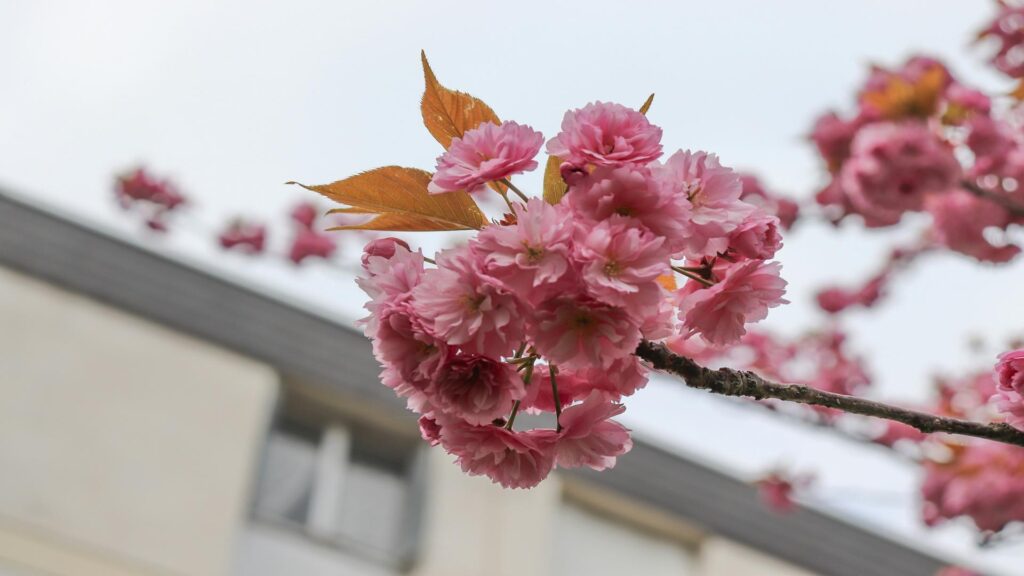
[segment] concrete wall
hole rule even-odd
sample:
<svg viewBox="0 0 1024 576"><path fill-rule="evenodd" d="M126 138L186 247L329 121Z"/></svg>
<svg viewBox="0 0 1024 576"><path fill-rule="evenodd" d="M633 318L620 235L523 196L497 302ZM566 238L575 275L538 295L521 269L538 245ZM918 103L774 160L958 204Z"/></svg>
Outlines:
<svg viewBox="0 0 1024 576"><path fill-rule="evenodd" d="M0 268L0 520L0 573L73 575L146 574L218 575L228 572L236 536L246 519L248 488L278 383L275 373L266 366L27 277Z"/></svg>

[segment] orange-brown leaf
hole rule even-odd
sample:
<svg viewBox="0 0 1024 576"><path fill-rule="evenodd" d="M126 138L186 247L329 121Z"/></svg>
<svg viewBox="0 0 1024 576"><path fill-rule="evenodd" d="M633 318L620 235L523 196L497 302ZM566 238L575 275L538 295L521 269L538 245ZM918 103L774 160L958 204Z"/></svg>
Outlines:
<svg viewBox="0 0 1024 576"><path fill-rule="evenodd" d="M431 173L419 169L389 166L359 174L330 184L310 186L300 185L347 206L336 210L341 213L377 215L368 222L337 228L348 229L411 231L466 230L482 228L486 223L486 218L474 201L466 192L459 191L440 194L428 194L427 187L431 178Z"/></svg>
<svg viewBox="0 0 1024 576"><path fill-rule="evenodd" d="M933 114L937 109L942 91L948 80L948 72L940 65L933 65L912 82L892 73L880 87L865 93L861 97L863 103L877 111L883 117L890 120L897 120L907 118L925 118Z"/></svg>
<svg viewBox="0 0 1024 576"><path fill-rule="evenodd" d="M567 190L567 185L563 179L560 171L561 159L555 156L549 156L546 164L543 181L543 197L549 204L554 205L559 203Z"/></svg>
<svg viewBox="0 0 1024 576"><path fill-rule="evenodd" d="M639 113L646 115L652 104L654 99L655 94L653 92L645 101L639 109Z"/></svg>
<svg viewBox="0 0 1024 576"><path fill-rule="evenodd" d="M1013 90L1008 94L1013 98L1018 101L1024 101L1024 80L1021 80Z"/></svg>
<svg viewBox="0 0 1024 576"><path fill-rule="evenodd" d="M484 122L500 124L500 120L493 110L482 101L468 94L448 89L439 83L428 62L425 52L421 52L421 57L425 80L425 88L421 103L421 110L424 123L427 129L444 148L448 148L453 138L460 137L467 131Z"/></svg>

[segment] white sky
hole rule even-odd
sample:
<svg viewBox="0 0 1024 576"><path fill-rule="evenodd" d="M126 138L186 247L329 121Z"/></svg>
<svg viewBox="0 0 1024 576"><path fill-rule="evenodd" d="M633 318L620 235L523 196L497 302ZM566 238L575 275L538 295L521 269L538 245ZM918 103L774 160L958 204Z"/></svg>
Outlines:
<svg viewBox="0 0 1024 576"><path fill-rule="evenodd" d="M347 279L321 267L296 272L282 263L248 263L185 231L164 240L146 236L114 208L110 187L112 173L140 161L175 178L196 202L191 215L211 225L239 212L274 219L304 193L280 184L292 179L313 183L332 181L368 168L396 163L430 169L440 149L421 125L418 104L422 83L418 54L425 47L441 82L483 98L504 118L526 123L552 136L565 109L599 99L638 105L651 91L658 93L649 117L665 129L665 149L700 148L718 153L727 165L755 170L773 187L806 198L822 180L821 170L804 138L815 115L829 107L848 107L869 61L894 64L916 50L944 57L960 77L1002 91L1008 84L983 66L984 50L967 44L992 13L991 3L978 0L739 0L656 2L365 2L51 1L0 0L0 185L107 229L344 318L356 318L358 296ZM662 383L631 398L627 421L644 436L750 478L781 462L819 475L814 501L924 546L970 557L976 563L1010 574L1024 550L1019 544L978 552L967 531L956 526L927 532L917 527L915 473L876 451L859 449L706 395ZM879 397L922 399L931 374L989 364L995 349L1019 326L1021 267L987 268L950 254L928 258L909 271L880 310L847 317L856 347L871 358ZM822 320L809 301L815 289L837 278L852 281L875 269L890 243L910 231L867 234L853 226L836 233L822 225L806 225L787 237L781 256L794 305L774 311L767 325L793 334ZM981 357L967 353L966 335L984 335L992 345ZM521 179L536 190L540 175Z"/></svg>

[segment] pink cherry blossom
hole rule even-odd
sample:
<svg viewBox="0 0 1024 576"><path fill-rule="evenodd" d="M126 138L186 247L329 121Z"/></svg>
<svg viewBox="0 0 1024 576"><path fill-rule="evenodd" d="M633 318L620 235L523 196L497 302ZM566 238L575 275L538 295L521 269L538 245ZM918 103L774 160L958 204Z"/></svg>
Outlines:
<svg viewBox="0 0 1024 576"><path fill-rule="evenodd" d="M851 144L855 135L862 125L859 120L847 121L842 119L833 112L828 112L817 119L809 136L831 172L836 173L849 156Z"/></svg>
<svg viewBox="0 0 1024 576"><path fill-rule="evenodd" d="M629 396L638 390L645 387L648 382L648 371L635 355L629 355L618 359L605 367L595 366L577 369L576 376L585 380L593 390L601 392L604 397L612 401L619 401L622 397Z"/></svg>
<svg viewBox="0 0 1024 576"><path fill-rule="evenodd" d="M799 205L792 200L768 191L757 177L748 173L740 174L742 189L740 199L748 203L761 208L767 213L775 215L779 220L783 229L788 230L793 226L799 216Z"/></svg>
<svg viewBox="0 0 1024 576"><path fill-rule="evenodd" d="M410 252L410 246L404 241L400 239L392 237L385 237L370 241L364 248L361 258L362 265L365 270L368 266L370 258L375 257L380 257L389 260L393 257L400 248Z"/></svg>
<svg viewBox="0 0 1024 576"><path fill-rule="evenodd" d="M996 407L1005 419L1010 425L1024 431L1024 395L1015 391L1000 390L994 398Z"/></svg>
<svg viewBox="0 0 1024 576"><path fill-rule="evenodd" d="M525 394L524 383L514 368L509 364L483 356L472 354L456 354L446 359L439 368L427 392L433 406L438 409L476 425L488 424L498 418L506 416L510 411L514 401L522 398Z"/></svg>
<svg viewBox="0 0 1024 576"><path fill-rule="evenodd" d="M1024 394L1024 349L1018 349L1002 353L998 358L998 362L995 369L997 386L999 390L1015 392L1019 394Z"/></svg>
<svg viewBox="0 0 1024 576"><path fill-rule="evenodd" d="M411 252L407 248L396 246L394 253L389 257L374 255L364 252L363 264L366 275L357 278L355 283L371 298L364 306L371 314L367 317L361 320L366 336L372 339L376 337L379 319L387 309L408 303L412 297L412 291L421 281L424 271L424 259L421 251Z"/></svg>
<svg viewBox="0 0 1024 576"><path fill-rule="evenodd" d="M572 368L592 366L608 367L616 360L632 354L641 338L637 320L620 308L614 307L585 296L567 296L550 300L538 308L534 327L531 334L537 350L550 360L561 367Z"/></svg>
<svg viewBox="0 0 1024 576"><path fill-rule="evenodd" d="M266 238L266 226L242 220L233 220L219 236L218 241L223 248L230 250L239 250L251 254L260 254L264 250Z"/></svg>
<svg viewBox="0 0 1024 576"><path fill-rule="evenodd" d="M782 245L782 237L779 231L779 219L775 216L771 215L756 207L752 207L748 214L734 230L728 236L728 253L745 258L766 260L772 258Z"/></svg>
<svg viewBox="0 0 1024 576"><path fill-rule="evenodd" d="M460 347L465 351L500 358L509 354L522 342L524 314L521 303L516 296L499 287L496 282L482 273L480 257L465 246L444 251L438 255L436 269L427 270L422 281L413 291L413 306L422 317L431 319L434 332L449 344Z"/></svg>
<svg viewBox="0 0 1024 576"><path fill-rule="evenodd" d="M294 264L300 264L310 258L317 258L326 259L332 256L337 248L335 237L313 229L301 228L296 232L289 250L288 257Z"/></svg>
<svg viewBox="0 0 1024 576"><path fill-rule="evenodd" d="M632 446L629 430L610 418L624 412L625 406L607 401L599 392L594 392L581 403L566 408L559 419L562 429L558 436L556 462L559 467L574 468L585 466L599 471L614 467L617 457L629 451Z"/></svg>
<svg viewBox="0 0 1024 576"><path fill-rule="evenodd" d="M976 441L965 445L959 450L952 462L936 463L925 462L925 478L921 491L924 502L923 513L925 522L932 525L944 520L965 516L971 519L981 531L999 531L1009 523L1024 518L1024 484L1019 480L1024 472L1024 450L1018 447L988 441Z"/></svg>
<svg viewBox="0 0 1024 576"><path fill-rule="evenodd" d="M936 242L953 250L973 257L982 261L1002 263L1012 259L1022 250L1014 244L996 245L985 234L986 229L1005 229L1013 220L1007 211L993 202L979 198L963 190L956 190L945 194L932 196L927 199L925 207L932 216L933 223L932 234Z"/></svg>
<svg viewBox="0 0 1024 576"><path fill-rule="evenodd" d="M573 166L581 168L589 165L598 166L619 166L625 164L645 164L660 157L662 150L660 142L662 130L649 122L644 114L620 104L596 102L579 109L566 112L561 125L561 132L547 143L547 153L557 157Z"/></svg>
<svg viewBox="0 0 1024 576"><path fill-rule="evenodd" d="M662 179L657 177L649 169L633 166L615 168L598 168L573 187L565 197L571 209L578 219L599 222L616 215L630 218L659 236L665 237L666 247L673 252L684 242L689 231L690 205L685 195L676 193Z"/></svg>
<svg viewBox="0 0 1024 576"><path fill-rule="evenodd" d="M1000 12L990 25L980 33L978 37L995 39L998 46L997 52L993 55L992 62L996 68L1008 76L1015 78L1024 77L1024 25L1024 6L1017 6L1004 2L1000 2Z"/></svg>
<svg viewBox="0 0 1024 576"><path fill-rule="evenodd" d="M642 311L656 308L663 297L661 287L654 281L659 275L669 272L669 253L663 246L665 238L657 236L643 228L631 226L631 219L615 215L593 227L578 227L575 254L582 268L581 279L589 294L602 301L613 305L626 307L636 316L644 316Z"/></svg>
<svg viewBox="0 0 1024 576"><path fill-rule="evenodd" d="M786 283L779 275L781 266L776 262L767 263L755 260L742 262L730 267L725 278L712 286L688 292L682 290L679 305L679 316L687 335L699 334L711 343L717 345L726 345L737 341L746 333L745 324L762 320L768 315L768 309L788 302L783 299Z"/></svg>
<svg viewBox="0 0 1024 576"><path fill-rule="evenodd" d="M421 416L418 420L418 424L421 436L430 446L436 446L440 444L441 438L440 439L442 426L435 418L428 416Z"/></svg>
<svg viewBox="0 0 1024 576"><path fill-rule="evenodd" d="M471 475L485 475L506 488L531 488L540 483L550 472L554 463L555 439L553 435L545 435L513 432L497 426L474 426L459 420L454 420L442 426L440 434L441 443L445 450L455 456L463 471Z"/></svg>
<svg viewBox="0 0 1024 576"><path fill-rule="evenodd" d="M373 342L373 348L376 358L386 367L394 367L401 378L409 382L415 382L418 388L423 388L434 378L449 353L447 344L433 333L425 320L417 315L408 303L389 307L380 311L376 315L378 321L376 333Z"/></svg>
<svg viewBox="0 0 1024 576"><path fill-rule="evenodd" d="M533 198L525 205L513 204L516 223L510 226L490 225L482 230L473 243L473 249L482 256L486 273L523 298L537 303L571 284L572 220L565 205L552 206L540 198Z"/></svg>
<svg viewBox="0 0 1024 576"><path fill-rule="evenodd" d="M716 155L704 152L678 151L670 157L659 171L659 176L672 191L673 196L682 196L688 199L691 206L691 213L685 237L681 247L682 255L695 261L705 256L713 256L728 249L730 233L740 225L749 212L749 205L739 200L742 189L742 184L737 174L730 169L721 165Z"/></svg>
<svg viewBox="0 0 1024 576"><path fill-rule="evenodd" d="M318 209L312 202L300 202L291 210L290 217L303 228L311 229L314 225L318 217Z"/></svg>
<svg viewBox="0 0 1024 576"><path fill-rule="evenodd" d="M538 364L534 371L525 396L522 400L522 407L532 413L549 412L555 412L554 392L552 388L549 366ZM560 406L567 406L578 400L585 398L592 391L592 383L587 379L578 375L573 371L558 369L556 379Z"/></svg>
<svg viewBox="0 0 1024 576"><path fill-rule="evenodd" d="M447 151L438 158L436 171L428 187L428 192L433 194L461 190L465 190L471 193L482 192L488 182L500 180L510 176L535 169L539 165L534 159L543 143L543 135L527 126L508 121L499 125L487 122L465 132L462 137L453 138Z"/></svg>
<svg viewBox="0 0 1024 576"><path fill-rule="evenodd" d="M961 174L960 166L949 146L943 142L926 125L919 123L876 123L861 128L853 142L851 158L844 164L840 178L841 185L856 209L884 221L897 221L903 212L923 209L927 195L947 192L955 187Z"/></svg>

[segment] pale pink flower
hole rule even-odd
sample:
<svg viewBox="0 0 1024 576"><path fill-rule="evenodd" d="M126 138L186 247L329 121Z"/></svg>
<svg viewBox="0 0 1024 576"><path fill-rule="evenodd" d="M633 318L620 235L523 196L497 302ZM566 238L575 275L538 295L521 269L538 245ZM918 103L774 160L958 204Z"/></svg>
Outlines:
<svg viewBox="0 0 1024 576"><path fill-rule="evenodd" d="M615 465L616 457L628 452L632 446L629 430L611 418L625 411L624 405L609 402L599 392L594 392L581 403L564 409L559 420L562 429L558 436L556 463L559 467L574 468L585 466L599 471L611 468Z"/></svg>
<svg viewBox="0 0 1024 576"><path fill-rule="evenodd" d="M441 443L446 451L456 456L463 471L471 475L486 475L493 481L507 488L530 488L540 483L551 471L554 461L555 439L553 435L532 434L527 432L513 432L497 426L473 426L457 419L442 426L440 434Z"/></svg>
<svg viewBox="0 0 1024 576"><path fill-rule="evenodd" d="M535 323L532 329L532 339L538 351L557 365L569 368L579 368L591 366L607 367L618 359L632 354L641 338L637 320L621 308L614 307L585 296L567 296L546 301L537 311Z"/></svg>
<svg viewBox="0 0 1024 576"><path fill-rule="evenodd" d="M1024 395L1015 391L1000 390L994 398L996 407L1001 412L1007 423L1014 427L1024 431Z"/></svg>
<svg viewBox="0 0 1024 576"><path fill-rule="evenodd" d="M412 298L412 291L421 281L424 271L424 258L420 251L412 252L403 247L397 247L390 257L364 253L364 267L365 275L357 278L356 283L371 298L364 306L371 314L367 317L361 320L367 337L375 339L380 318L387 308L405 304Z"/></svg>
<svg viewBox="0 0 1024 576"><path fill-rule="evenodd" d="M705 256L714 256L728 249L729 234L741 224L749 211L749 205L739 200L742 190L742 184L738 175L731 169L721 165L716 155L703 152L677 151L656 172L675 195L685 197L692 208L685 236L680 248L682 255L689 259L697 260Z"/></svg>
<svg viewBox="0 0 1024 576"><path fill-rule="evenodd" d="M473 250L482 255L485 272L525 299L537 304L549 295L566 288L571 282L572 218L564 204L552 206L540 198L533 198L525 205L513 204L516 223L510 226L490 225L484 228L473 243Z"/></svg>
<svg viewBox="0 0 1024 576"><path fill-rule="evenodd" d="M1013 259L1021 250L1018 246L1011 244L999 246L993 244L985 234L985 230L991 228L1005 229L1012 221L1011 215L1003 208L991 201L979 198L968 192L961 190L955 190L944 194L930 196L925 205L933 220L932 235L936 242L953 250L973 257L979 260L1000 263Z"/></svg>
<svg viewBox="0 0 1024 576"><path fill-rule="evenodd" d="M664 247L665 238L657 236L643 228L631 226L632 220L621 216L614 215L592 227L578 226L576 240L576 258L581 264L581 279L589 294L606 303L627 308L638 317L644 316L646 310L656 309L663 296L661 287L654 281L659 275L669 272L669 253Z"/></svg>
<svg viewBox="0 0 1024 576"><path fill-rule="evenodd" d="M448 345L434 334L425 320L416 314L408 303L385 307L377 313L377 329L373 339L373 350L376 358L386 367L394 367L401 378L422 388L427 382L432 380L448 354Z"/></svg>
<svg viewBox="0 0 1024 576"><path fill-rule="evenodd" d="M552 387L549 366L537 364L525 397L521 400L521 408L534 413L555 412L554 393ZM561 406L567 406L588 396L592 389L591 382L580 376L576 372L559 368L555 377L558 390L559 401Z"/></svg>
<svg viewBox="0 0 1024 576"><path fill-rule="evenodd" d="M995 369L996 381L999 390L1014 392L1020 394L1024 394L1024 349L1018 349L1003 353L998 358L998 362Z"/></svg>
<svg viewBox="0 0 1024 576"><path fill-rule="evenodd" d="M511 410L514 401L526 395L523 380L512 366L502 361L474 354L457 354L449 357L441 365L427 391L432 405L442 411L476 425L488 424L498 418L506 416Z"/></svg>
<svg viewBox="0 0 1024 576"><path fill-rule="evenodd" d="M728 251L732 254L745 258L766 260L772 258L782 245L782 237L779 231L779 219L757 207L752 207L748 214L730 234L728 240Z"/></svg>
<svg viewBox="0 0 1024 576"><path fill-rule="evenodd" d="M645 164L660 157L662 150L660 142L662 130L648 121L645 115L636 110L619 104L596 102L579 109L566 112L561 125L561 132L547 143L547 153L577 167L592 166L617 166L625 164Z"/></svg>
<svg viewBox="0 0 1024 576"><path fill-rule="evenodd" d="M571 209L579 218L599 222L616 215L631 218L655 234L666 238L666 247L673 251L684 241L689 229L690 207L685 195L676 193L661 179L654 176L650 170L642 167L626 166L617 168L598 168L573 187L565 197Z"/></svg>
<svg viewBox="0 0 1024 576"><path fill-rule="evenodd" d="M539 165L534 159L543 143L543 135L527 126L507 121L499 125L487 122L465 132L462 137L453 138L447 151L438 158L436 171L428 187L428 192L433 194L461 190L472 192L482 192L488 182L500 180L516 174L535 169Z"/></svg>
<svg viewBox="0 0 1024 576"><path fill-rule="evenodd" d="M431 320L435 333L449 344L460 347L465 351L500 358L511 353L522 342L524 310L516 296L499 287L494 280L485 276L481 270L481 258L465 246L441 252L437 258L438 268L425 271L422 282L413 290L413 306L420 315Z"/></svg>
<svg viewBox="0 0 1024 576"><path fill-rule="evenodd" d="M632 395L635 391L646 386L648 379L648 371L635 355L629 355L618 359L605 367L594 366L578 369L575 373L577 377L582 379L594 390L600 391L605 398L616 402L623 397Z"/></svg>
<svg viewBox="0 0 1024 576"><path fill-rule="evenodd" d="M857 210L887 221L896 219L904 212L923 209L926 196L946 192L955 187L961 175L961 168L950 147L923 123L886 123L871 124L861 129L853 141L851 158L844 164L840 178L841 185Z"/></svg>
<svg viewBox="0 0 1024 576"><path fill-rule="evenodd" d="M746 332L745 325L765 319L770 308L789 302L782 298L785 292L786 281L779 276L781 266L775 262L769 263L754 260L739 263L729 268L726 276L716 284L687 293L683 289L679 304L679 316L685 335L699 334L713 345L725 345L738 341Z"/></svg>

